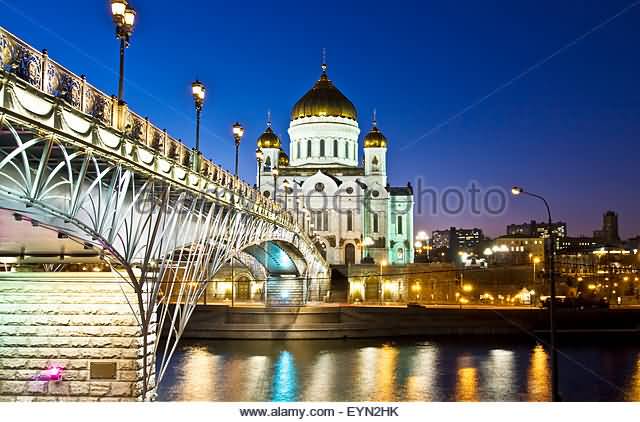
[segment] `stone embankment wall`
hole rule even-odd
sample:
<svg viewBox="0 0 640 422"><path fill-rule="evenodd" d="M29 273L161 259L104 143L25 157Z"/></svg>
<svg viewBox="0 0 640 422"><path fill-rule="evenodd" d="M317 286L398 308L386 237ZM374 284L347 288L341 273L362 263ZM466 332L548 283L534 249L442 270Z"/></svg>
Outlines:
<svg viewBox="0 0 640 422"><path fill-rule="evenodd" d="M135 308L137 302L132 290L117 274L98 272L68 273L21 272L0 272L0 401L24 400L29 401L123 401L136 400L141 398L143 358L143 339L142 332L125 297L124 291ZM53 367L62 368L60 381L40 381L44 371ZM148 337L149 349L152 350L153 335Z"/></svg>

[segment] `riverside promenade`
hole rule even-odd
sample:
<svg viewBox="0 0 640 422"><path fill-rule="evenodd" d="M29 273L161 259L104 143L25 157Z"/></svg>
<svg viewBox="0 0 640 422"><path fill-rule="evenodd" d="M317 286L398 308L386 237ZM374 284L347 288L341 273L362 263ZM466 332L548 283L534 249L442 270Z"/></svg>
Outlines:
<svg viewBox="0 0 640 422"><path fill-rule="evenodd" d="M199 305L195 311L184 336L188 338L211 339L324 339L423 336L482 336L493 335L516 336L544 336L548 328L548 310L530 307L507 307L479 306L475 307L441 306L422 307L362 306L319 306L270 308L258 307L234 307L210 305ZM557 312L558 333L570 336L605 335L636 337L640 334L640 307L578 310L562 309Z"/></svg>

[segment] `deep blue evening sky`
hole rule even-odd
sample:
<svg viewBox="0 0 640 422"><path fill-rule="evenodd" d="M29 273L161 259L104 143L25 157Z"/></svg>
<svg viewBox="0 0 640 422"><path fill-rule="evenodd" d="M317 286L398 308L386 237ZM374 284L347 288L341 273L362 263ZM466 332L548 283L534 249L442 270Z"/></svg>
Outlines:
<svg viewBox="0 0 640 422"><path fill-rule="evenodd" d="M229 126L237 119L248 128L241 150L241 174L253 184L255 140L264 128L266 109L272 108L274 127L288 147L288 114L294 102L310 88L319 75L320 49L327 47L330 77L358 108L360 127L369 130L371 109L377 108L379 125L390 140L388 163L391 184L422 183L442 191L448 187L465 187L473 180L483 187L520 185L547 196L557 219L568 221L570 235L589 234L601 224L601 215L607 208L619 212L622 236L640 234L640 197L636 188L640 121L640 3L599 28L633 1L629 0L565 1L473 1L461 2L357 1L329 2L277 1L137 0L138 24L127 57L125 97L131 107L192 146L194 122L190 83L197 76L210 88L203 116L205 154L229 169L233 166L233 149ZM0 24L38 49L47 48L51 57L108 93L116 93L117 46L106 0L0 0ZM434 217L428 211L416 216L416 227L431 230L453 225L482 227L491 235L503 234L507 223L544 218L542 205L525 198L510 201L503 216L444 215L441 208ZM500 90L476 105L471 105L502 86ZM511 84L505 83L529 70Z"/></svg>

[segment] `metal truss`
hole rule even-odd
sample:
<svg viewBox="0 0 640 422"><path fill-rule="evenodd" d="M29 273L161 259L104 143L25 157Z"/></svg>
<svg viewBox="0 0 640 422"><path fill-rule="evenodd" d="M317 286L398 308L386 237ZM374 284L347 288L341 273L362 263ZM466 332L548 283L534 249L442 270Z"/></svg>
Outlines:
<svg viewBox="0 0 640 422"><path fill-rule="evenodd" d="M165 159L175 170L160 172L146 160L124 133L115 133L118 143L106 142L106 137L115 135L90 116L69 109L66 105L14 80L4 72L0 72L0 208L10 209L40 221L66 235L75 237L99 249L103 258L135 293L136 303L128 302L143 334L143 385L140 393L143 400L153 400L156 385L162 381L179 340L209 280L226 262L249 246L270 241L286 242L298 250L306 262L305 277L327 277L328 267L311 241L288 216L279 214L274 204L237 182L222 184L200 179L178 163ZM186 172L185 178L174 177L178 170ZM47 270L56 271L59 267L50 265Z"/></svg>

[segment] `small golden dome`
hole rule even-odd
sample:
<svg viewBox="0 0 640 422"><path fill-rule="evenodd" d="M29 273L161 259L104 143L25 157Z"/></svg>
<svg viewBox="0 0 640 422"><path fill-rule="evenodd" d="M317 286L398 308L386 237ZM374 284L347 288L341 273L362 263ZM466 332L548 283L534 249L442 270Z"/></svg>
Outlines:
<svg viewBox="0 0 640 422"><path fill-rule="evenodd" d="M257 146L262 149L263 148L281 148L281 142L278 136L275 134L270 125L269 125L264 132L260 136L257 141Z"/></svg>
<svg viewBox="0 0 640 422"><path fill-rule="evenodd" d="M364 148L387 148L387 139L377 127L374 120L373 126L364 138Z"/></svg>
<svg viewBox="0 0 640 422"><path fill-rule="evenodd" d="M283 151L285 150L280 150L278 158L278 167L287 167L289 164L289 159L288 155Z"/></svg>
<svg viewBox="0 0 640 422"><path fill-rule="evenodd" d="M326 74L326 65L322 65L323 72L320 78L308 92L296 102L291 113L291 120L307 117L323 117L327 116L349 118L347 119L357 120L357 113L353 103L342 94L333 84Z"/></svg>

